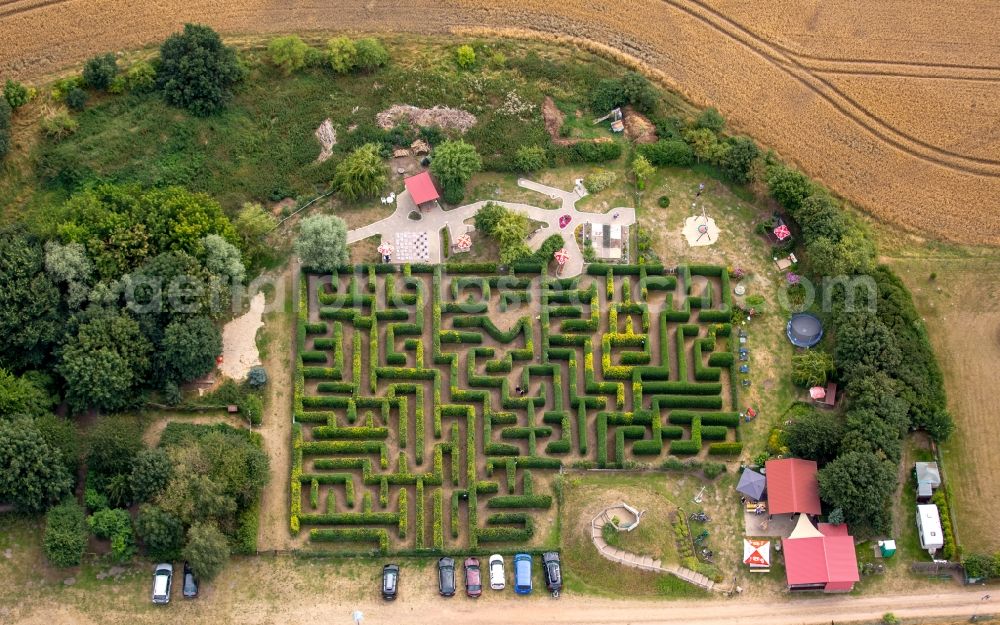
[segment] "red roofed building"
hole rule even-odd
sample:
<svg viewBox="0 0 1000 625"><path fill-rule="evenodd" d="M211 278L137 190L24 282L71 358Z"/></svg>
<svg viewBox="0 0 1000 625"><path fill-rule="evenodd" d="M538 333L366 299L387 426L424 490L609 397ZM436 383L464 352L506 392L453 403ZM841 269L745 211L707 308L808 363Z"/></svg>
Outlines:
<svg viewBox="0 0 1000 625"><path fill-rule="evenodd" d="M832 525L821 522L818 529L812 527L806 516L802 516L793 534L782 542L784 554L787 582L790 590L822 590L826 592L849 592L860 578L853 537L850 536L846 525ZM807 529L804 523L810 525Z"/></svg>
<svg viewBox="0 0 1000 625"><path fill-rule="evenodd" d="M431 178L429 172L425 171L411 177L404 179L404 185L414 203L418 207L422 209L423 205L435 202L440 198L439 194L435 187Z"/></svg>
<svg viewBox="0 0 1000 625"><path fill-rule="evenodd" d="M768 506L768 511L770 515L803 513L811 515L819 515L821 511L818 487L816 462L802 459L779 459L766 461L766 471Z"/></svg>

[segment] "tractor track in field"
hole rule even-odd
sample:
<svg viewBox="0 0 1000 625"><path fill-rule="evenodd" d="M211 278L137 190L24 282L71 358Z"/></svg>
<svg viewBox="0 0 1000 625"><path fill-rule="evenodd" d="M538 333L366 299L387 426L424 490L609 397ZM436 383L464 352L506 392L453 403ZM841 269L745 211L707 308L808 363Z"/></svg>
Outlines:
<svg viewBox="0 0 1000 625"><path fill-rule="evenodd" d="M9 0L5 2L0 2L0 20L4 17L25 13L55 5L67 3L73 0L44 0L40 2L31 3L31 0Z"/></svg>
<svg viewBox="0 0 1000 625"><path fill-rule="evenodd" d="M777 46L699 0L660 0L666 4L701 22L726 37L740 44L814 93L825 100L839 112L880 140L918 159L961 172L990 177L1000 177L1000 160L968 156L938 147L890 125L826 80L820 77L791 55L784 52Z"/></svg>

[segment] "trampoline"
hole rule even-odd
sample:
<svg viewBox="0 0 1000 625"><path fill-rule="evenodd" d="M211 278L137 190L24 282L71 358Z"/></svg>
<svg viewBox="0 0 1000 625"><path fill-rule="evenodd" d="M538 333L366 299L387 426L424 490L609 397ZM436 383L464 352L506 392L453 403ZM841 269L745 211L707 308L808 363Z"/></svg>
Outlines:
<svg viewBox="0 0 1000 625"><path fill-rule="evenodd" d="M805 313L799 313L792 316L787 325L786 329L786 333L791 343L797 347L808 348L815 346L822 339L823 333L822 323L818 318L811 314Z"/></svg>

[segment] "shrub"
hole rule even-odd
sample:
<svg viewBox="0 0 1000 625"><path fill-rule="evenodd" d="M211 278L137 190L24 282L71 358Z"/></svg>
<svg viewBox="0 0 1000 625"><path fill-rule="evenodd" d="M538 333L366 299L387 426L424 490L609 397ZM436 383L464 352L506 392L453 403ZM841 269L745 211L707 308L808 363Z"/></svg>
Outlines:
<svg viewBox="0 0 1000 625"><path fill-rule="evenodd" d="M340 36L329 40L327 44L327 58L333 70L339 74L345 74L353 70L356 64L357 56L357 50L353 41L346 37Z"/></svg>
<svg viewBox="0 0 1000 625"><path fill-rule="evenodd" d="M355 67L359 70L369 72L389 64L389 53L379 40L375 38L362 38L355 42L356 57L355 58Z"/></svg>
<svg viewBox="0 0 1000 625"><path fill-rule="evenodd" d="M250 393L244 396L238 404L239 412L245 416L252 425L256 426L261 425L263 414L263 403L259 395Z"/></svg>
<svg viewBox="0 0 1000 625"><path fill-rule="evenodd" d="M476 54L473 48L468 45L461 45L456 50L456 63L460 68L467 69L474 67L476 63Z"/></svg>
<svg viewBox="0 0 1000 625"><path fill-rule="evenodd" d="M725 126L725 120L715 107L709 107L701 112L695 122L695 126L700 129L707 129L717 133L721 132Z"/></svg>
<svg viewBox="0 0 1000 625"><path fill-rule="evenodd" d="M138 61L128 68L125 73L125 85L128 90L134 92L139 93L151 91L156 86L156 70L150 62L146 61Z"/></svg>
<svg viewBox="0 0 1000 625"><path fill-rule="evenodd" d="M107 90L111 85L118 72L116 57L113 53L105 53L107 54L96 56L91 58L85 63L82 75L84 85L90 88L100 90Z"/></svg>
<svg viewBox="0 0 1000 625"><path fill-rule="evenodd" d="M19 82L9 79L4 83L3 95L11 109L15 110L28 103L32 97L32 89Z"/></svg>
<svg viewBox="0 0 1000 625"><path fill-rule="evenodd" d="M726 466L724 463L710 462L703 463L702 469L705 476L709 479L714 479L726 471Z"/></svg>
<svg viewBox="0 0 1000 625"><path fill-rule="evenodd" d="M344 197L353 201L364 198L374 197L380 193L387 180L386 168L382 162L379 145L375 143L368 143L356 149L337 165L334 180L334 185Z"/></svg>
<svg viewBox="0 0 1000 625"><path fill-rule="evenodd" d="M179 557L184 537L184 528L181 521L158 507L144 503L140 508L135 524L136 532L143 542L146 552L151 558L159 560L172 560Z"/></svg>
<svg viewBox="0 0 1000 625"><path fill-rule="evenodd" d="M133 540L131 518L127 510L121 509L106 509L96 512L87 518L87 523L91 531L99 538L111 540L112 550L112 556L117 560L122 561L128 559L133 554Z"/></svg>
<svg viewBox="0 0 1000 625"><path fill-rule="evenodd" d="M222 110L231 97L231 89L245 78L245 71L240 65L234 48L224 46L218 34L208 26L191 24L186 24L182 33L177 33L167 38L160 48L160 62L157 73L157 81L168 104L186 109L196 116L207 116Z"/></svg>
<svg viewBox="0 0 1000 625"><path fill-rule="evenodd" d="M461 140L443 142L435 149L430 169L442 186L445 200L450 203L459 203L464 193L465 186L471 176L482 169L483 165L480 157L474 146Z"/></svg>
<svg viewBox="0 0 1000 625"><path fill-rule="evenodd" d="M709 445L708 453L711 455L737 455L742 452L743 444L739 442L717 442Z"/></svg>
<svg viewBox="0 0 1000 625"><path fill-rule="evenodd" d="M608 170L597 170L586 175L584 179L584 185L589 193L597 193L606 189L614 185L617 180L617 174Z"/></svg>
<svg viewBox="0 0 1000 625"><path fill-rule="evenodd" d="M247 384L254 389L260 389L266 384L268 379L266 371L263 366L255 366L250 369L247 378ZM325 332L325 324L321 324L324 328Z"/></svg>
<svg viewBox="0 0 1000 625"><path fill-rule="evenodd" d="M653 166L687 167L694 163L694 152L690 145L681 140L661 140L656 143L641 145L636 148L637 153L645 157Z"/></svg>
<svg viewBox="0 0 1000 625"><path fill-rule="evenodd" d="M547 154L544 148L540 146L521 146L515 154L515 165L520 171L527 172L532 172L540 170L547 166L548 162Z"/></svg>
<svg viewBox="0 0 1000 625"><path fill-rule="evenodd" d="M617 160L622 156L621 143L613 142L581 142L562 148L559 153L563 160L569 163L599 163Z"/></svg>
<svg viewBox="0 0 1000 625"><path fill-rule="evenodd" d="M290 35L274 38L268 43L268 51L272 63L280 69L287 76L305 67L309 47L298 35Z"/></svg>
<svg viewBox="0 0 1000 625"><path fill-rule="evenodd" d="M792 379L795 384L805 387L818 386L825 386L828 376L834 372L834 366L833 357L827 352L817 349L810 349L794 354L792 360Z"/></svg>
<svg viewBox="0 0 1000 625"><path fill-rule="evenodd" d="M75 133L79 126L79 122L66 113L57 113L45 117L41 120L40 125L42 132L47 138L55 140L63 139Z"/></svg>
<svg viewBox="0 0 1000 625"><path fill-rule="evenodd" d="M86 107L87 95L85 91L78 87L73 87L66 93L65 100L66 103L69 108L75 111L81 111Z"/></svg>
<svg viewBox="0 0 1000 625"><path fill-rule="evenodd" d="M43 540L44 549L46 556L51 563L58 567L69 567L79 565L87 544L87 532L83 508L74 502L69 501L50 509L46 516L46 525Z"/></svg>
<svg viewBox="0 0 1000 625"><path fill-rule="evenodd" d="M658 205L662 208L666 208L669 206L670 202L670 198L667 196L660 196L658 199Z"/></svg>

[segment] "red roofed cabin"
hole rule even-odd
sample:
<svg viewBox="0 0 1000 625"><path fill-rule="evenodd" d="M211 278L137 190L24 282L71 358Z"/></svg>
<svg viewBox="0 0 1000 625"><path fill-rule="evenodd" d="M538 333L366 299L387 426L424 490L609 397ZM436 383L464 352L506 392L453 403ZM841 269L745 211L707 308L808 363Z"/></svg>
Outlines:
<svg viewBox="0 0 1000 625"><path fill-rule="evenodd" d="M767 460L766 469L768 512L772 515L804 513L810 515L819 515L821 511L817 477L817 462L807 460L791 458L787 459Z"/></svg>
<svg viewBox="0 0 1000 625"><path fill-rule="evenodd" d="M860 578L853 537L848 534L847 526L822 523L816 529L804 514L789 538L782 540L788 588L793 591L820 590L827 592L849 592Z"/></svg>
<svg viewBox="0 0 1000 625"><path fill-rule="evenodd" d="M417 208L422 211L425 207L429 208L440 207L437 203L440 197L428 172L424 171L419 174L404 179L404 184L412 199Z"/></svg>

